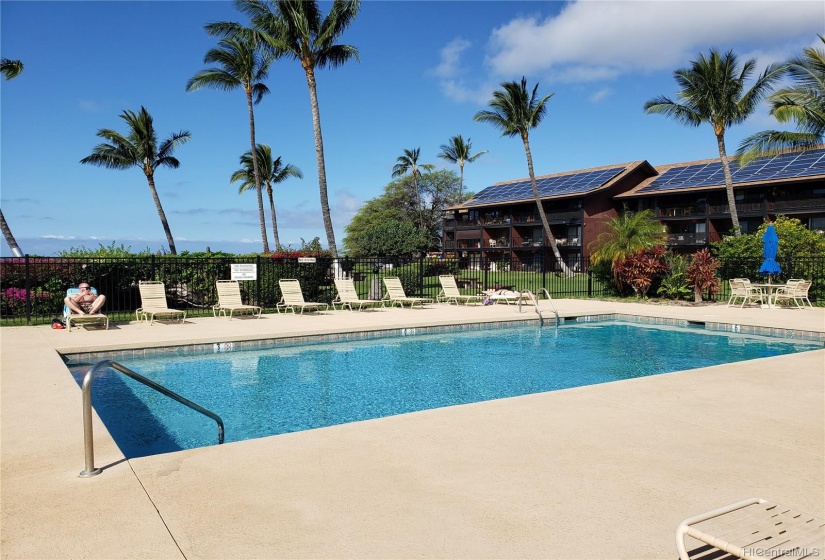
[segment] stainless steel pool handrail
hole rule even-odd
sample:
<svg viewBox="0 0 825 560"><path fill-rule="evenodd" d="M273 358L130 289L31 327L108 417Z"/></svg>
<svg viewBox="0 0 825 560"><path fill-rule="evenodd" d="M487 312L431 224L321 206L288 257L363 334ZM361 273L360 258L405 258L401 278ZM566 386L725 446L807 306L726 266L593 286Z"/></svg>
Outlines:
<svg viewBox="0 0 825 560"><path fill-rule="evenodd" d="M101 369L109 367L147 386L216 421L218 428L218 443L222 444L224 440L224 423L218 415L159 384L139 374L112 360L107 359L95 363L84 376L82 384L82 396L85 456L85 468L78 476L86 478L100 474L102 469L94 467L94 448L93 437L91 395L92 382L95 376Z"/></svg>
<svg viewBox="0 0 825 560"><path fill-rule="evenodd" d="M544 318L539 307L538 300L538 295L543 291L547 297L556 316L556 325L560 324L560 319L559 314L547 289L542 287L538 290L537 295L528 290L522 291L521 294L528 293L534 304L534 308L540 319L540 325L544 326ZM521 305L523 298L521 295L518 299L518 305L519 311L521 314Z"/></svg>

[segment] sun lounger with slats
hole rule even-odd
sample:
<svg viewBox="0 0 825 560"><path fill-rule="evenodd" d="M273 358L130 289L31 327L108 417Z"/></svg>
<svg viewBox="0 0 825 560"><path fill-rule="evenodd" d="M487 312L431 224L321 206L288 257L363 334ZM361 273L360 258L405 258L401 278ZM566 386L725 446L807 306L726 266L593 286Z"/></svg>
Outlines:
<svg viewBox="0 0 825 560"><path fill-rule="evenodd" d="M320 311L328 309L328 303L305 302L299 280L295 279L280 279L279 284L282 294L282 299L276 306L278 310L291 310L294 314L297 307L302 315L306 308L311 311Z"/></svg>
<svg viewBox="0 0 825 560"><path fill-rule="evenodd" d="M676 543L680 560L691 560L691 554L688 550L687 536L739 558L750 560L777 558L816 558L825 551L825 520L758 498L751 498L685 519L677 528ZM698 552L694 549L693 559L699 558L704 552Z"/></svg>
<svg viewBox="0 0 825 560"><path fill-rule="evenodd" d="M439 278L442 288L441 293L437 297L437 301L442 302L459 304L460 303L468 304L472 302L481 303L482 300L480 295L469 295L461 294L454 276L450 275L440 275Z"/></svg>
<svg viewBox="0 0 825 560"><path fill-rule="evenodd" d="M247 313L254 314L257 312L258 319L261 317L262 308L259 306L243 304L241 296L239 282L235 280L218 280L216 283L218 299L218 303L213 306L213 315L218 316L222 314L231 320L234 313Z"/></svg>
<svg viewBox="0 0 825 560"><path fill-rule="evenodd" d="M79 323L97 323L102 324L108 331L109 322L108 317L104 314L100 313L90 314L76 314L64 304L64 321L67 331L71 332L72 324L74 323L76 327ZM66 293L67 297L76 294L80 292L79 288L76 287L67 289ZM95 295L97 295L97 289L91 286L90 291Z"/></svg>
<svg viewBox="0 0 825 560"><path fill-rule="evenodd" d="M151 326L156 317L177 317L181 323L185 321L186 315L186 311L169 308L167 302L164 282L154 281L139 281L138 285L141 298L141 307L136 310L136 317L138 321L144 320L148 319Z"/></svg>
<svg viewBox="0 0 825 560"><path fill-rule="evenodd" d="M352 279L334 279L337 292L337 297L331 302L334 310L336 305L340 305L342 310L346 307L353 311L353 306L357 306L358 310L362 310L364 306L372 306L383 305L382 301L369 299L360 299L356 290L354 283Z"/></svg>
<svg viewBox="0 0 825 560"><path fill-rule="evenodd" d="M389 302L391 307L397 304L403 308L404 304L409 304L411 308L417 304L422 307L426 304L432 304L434 299L423 297L408 297L404 290L399 277L386 277L383 279L387 292L385 295L385 302Z"/></svg>

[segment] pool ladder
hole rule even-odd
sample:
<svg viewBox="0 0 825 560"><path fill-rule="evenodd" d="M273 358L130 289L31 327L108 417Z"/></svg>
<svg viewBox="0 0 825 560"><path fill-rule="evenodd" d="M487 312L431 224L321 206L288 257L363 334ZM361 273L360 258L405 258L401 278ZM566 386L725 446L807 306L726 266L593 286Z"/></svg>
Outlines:
<svg viewBox="0 0 825 560"><path fill-rule="evenodd" d="M222 444L224 440L224 425L222 420L218 415L159 384L139 374L112 360L103 360L94 364L85 375L82 382L82 396L85 456L85 468L78 476L85 478L91 477L101 473L103 469L94 467L94 446L93 439L91 395L92 382L96 374L101 370L108 367L122 373L135 380L216 421L218 429L218 443Z"/></svg>
<svg viewBox="0 0 825 560"><path fill-rule="evenodd" d="M542 291L550 302L556 318L556 325L560 325L560 319L559 314L547 289L542 287L538 290L537 294L534 294L528 290L528 292L534 304L534 308L539 317L541 326L544 326L544 318L538 304L538 296ZM519 312L522 312L521 309L522 298L518 299Z"/></svg>

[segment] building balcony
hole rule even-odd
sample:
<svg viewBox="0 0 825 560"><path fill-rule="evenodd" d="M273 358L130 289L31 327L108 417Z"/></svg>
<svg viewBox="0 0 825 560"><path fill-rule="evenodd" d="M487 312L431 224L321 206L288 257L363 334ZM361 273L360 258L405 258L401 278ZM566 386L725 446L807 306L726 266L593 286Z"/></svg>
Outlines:
<svg viewBox="0 0 825 560"><path fill-rule="evenodd" d="M681 246L686 245L707 245L708 239L708 233L672 233L667 235L667 245Z"/></svg>
<svg viewBox="0 0 825 560"><path fill-rule="evenodd" d="M792 210L806 211L811 210L825 210L825 198L807 198L779 200L768 202L768 210L772 212L778 212Z"/></svg>

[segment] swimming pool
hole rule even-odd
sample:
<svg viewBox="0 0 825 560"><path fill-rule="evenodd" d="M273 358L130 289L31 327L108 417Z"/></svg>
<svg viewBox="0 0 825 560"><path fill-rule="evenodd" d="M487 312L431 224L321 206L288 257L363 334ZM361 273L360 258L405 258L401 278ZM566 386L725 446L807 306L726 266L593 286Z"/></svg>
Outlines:
<svg viewBox="0 0 825 560"><path fill-rule="evenodd" d="M227 442L256 438L423 410L626 379L823 348L821 343L710 331L699 328L669 327L610 321L566 324L558 327L521 326L496 329L408 336L353 342L338 342L191 356L118 359L122 364L219 414L225 422ZM93 405L124 454L129 458L216 444L214 422L120 374L110 371L100 374L94 383ZM68 364L78 382L89 366Z"/></svg>

